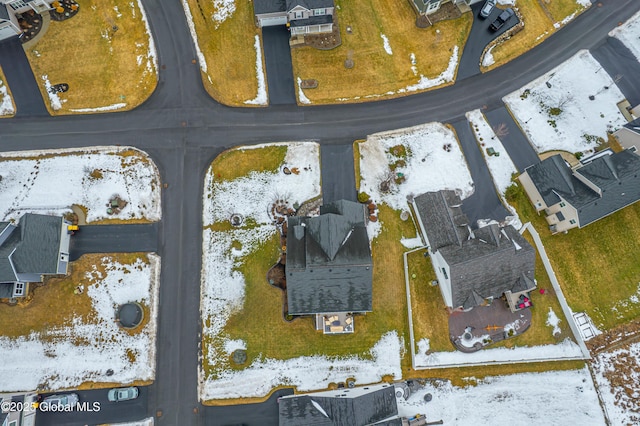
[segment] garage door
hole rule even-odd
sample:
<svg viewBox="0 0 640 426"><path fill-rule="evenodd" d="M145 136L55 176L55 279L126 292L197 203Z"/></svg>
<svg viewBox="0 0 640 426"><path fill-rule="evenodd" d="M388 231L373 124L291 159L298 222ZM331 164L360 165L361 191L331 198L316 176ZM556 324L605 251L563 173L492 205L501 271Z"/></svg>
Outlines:
<svg viewBox="0 0 640 426"><path fill-rule="evenodd" d="M16 36L16 32L14 30L11 26L3 26L5 27L0 27L0 40Z"/></svg>
<svg viewBox="0 0 640 426"><path fill-rule="evenodd" d="M287 18L285 14L284 16L268 17L258 17L260 26L261 27L283 25L287 24Z"/></svg>

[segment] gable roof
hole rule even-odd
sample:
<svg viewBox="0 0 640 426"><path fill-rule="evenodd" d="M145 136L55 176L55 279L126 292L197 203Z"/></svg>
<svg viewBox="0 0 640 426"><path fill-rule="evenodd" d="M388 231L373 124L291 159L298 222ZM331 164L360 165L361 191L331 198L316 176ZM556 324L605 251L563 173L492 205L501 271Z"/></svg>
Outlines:
<svg viewBox="0 0 640 426"><path fill-rule="evenodd" d="M295 6L301 6L309 10L321 8L326 8L334 6L334 0L286 0L286 10L288 11L292 10Z"/></svg>
<svg viewBox="0 0 640 426"><path fill-rule="evenodd" d="M321 207L320 216L314 217L288 217L286 272L288 307L289 314L301 314L335 312L360 312L371 311L372 301L372 263L368 237L364 221L365 208L362 204L341 200Z"/></svg>
<svg viewBox="0 0 640 426"><path fill-rule="evenodd" d="M17 274L57 274L63 221L62 217L26 213L22 216L18 226L2 223L0 235L0 282L13 282L18 280Z"/></svg>
<svg viewBox="0 0 640 426"><path fill-rule="evenodd" d="M451 190L423 194L414 198L419 221L425 238L429 243L432 253L439 252L450 268L452 307L456 308L461 306L468 309L480 304L488 297L498 298L507 290L514 292L519 288L531 289L534 285L535 252L532 246L511 226L501 227L495 223L473 230L468 225L468 220L461 210L461 199Z"/></svg>
<svg viewBox="0 0 640 426"><path fill-rule="evenodd" d="M561 159L560 155L555 155L544 160L540 163L531 166L525 170L540 193L546 204L550 206L560 202L560 197L577 209L580 225L582 227L637 201L640 200L640 157L633 149L627 149L616 153L610 150L606 150L582 161L580 166L573 170ZM599 193L578 178L585 179L600 190Z"/></svg>
<svg viewBox="0 0 640 426"><path fill-rule="evenodd" d="M385 384L349 389L341 389L304 395L293 395L280 398L279 403L279 426L360 426L376 424L397 415L397 405L394 386ZM395 423L385 422L382 424L391 425ZM402 422L398 420L397 424L401 426Z"/></svg>
<svg viewBox="0 0 640 426"><path fill-rule="evenodd" d="M286 12L288 10L286 6L286 0L253 0L254 14L262 14L282 12Z"/></svg>

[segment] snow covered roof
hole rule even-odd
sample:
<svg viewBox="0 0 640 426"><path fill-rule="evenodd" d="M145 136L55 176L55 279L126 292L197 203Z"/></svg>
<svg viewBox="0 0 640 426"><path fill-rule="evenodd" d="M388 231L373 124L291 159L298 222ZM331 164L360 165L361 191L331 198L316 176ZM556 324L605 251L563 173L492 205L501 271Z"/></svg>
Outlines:
<svg viewBox="0 0 640 426"><path fill-rule="evenodd" d="M362 204L341 200L321 207L320 217L289 217L288 222L286 275L287 281L288 313L293 314L301 314L339 312L366 312L372 310L372 263L368 237L364 221L365 208Z"/></svg>
<svg viewBox="0 0 640 426"><path fill-rule="evenodd" d="M294 395L283 397L279 400L279 426L360 426L375 424L391 417L396 416L398 412L394 386L385 384L351 389L343 389L304 395ZM402 425L401 421L397 419L397 424ZM388 422L384 424L394 424Z"/></svg>

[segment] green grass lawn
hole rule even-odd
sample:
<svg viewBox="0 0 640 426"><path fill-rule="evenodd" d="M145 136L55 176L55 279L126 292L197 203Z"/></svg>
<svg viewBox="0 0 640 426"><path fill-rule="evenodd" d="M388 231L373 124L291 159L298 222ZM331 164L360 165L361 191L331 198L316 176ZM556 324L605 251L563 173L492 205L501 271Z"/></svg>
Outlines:
<svg viewBox="0 0 640 426"><path fill-rule="evenodd" d="M518 185L516 189L507 191L508 200L517 210L523 222L530 221L539 233L569 305L574 312L586 311L597 327L604 331L638 317L640 313L640 304L632 301L639 293L640 265L638 258L640 251L640 203L635 204L587 226L582 229L572 229L566 234L551 235L543 215L538 216L522 188Z"/></svg>
<svg viewBox="0 0 640 426"><path fill-rule="evenodd" d="M362 101L366 95L381 95L385 97L395 97L403 94L387 94L417 83L421 74L429 78L435 78L447 68L454 46L458 46L460 57L471 27L472 17L469 12L456 20L440 22L426 29L420 29L415 26L416 15L408 1L370 0L336 0L336 14L343 44L333 50L318 50L311 47L292 48L292 59L295 78L319 80L318 88L305 91L305 95L314 103L336 103L339 99L348 98L350 102ZM389 55L385 50L381 34L388 38L393 54ZM353 59L354 67L350 69L345 68L344 63L347 58ZM412 72L411 53L415 56L417 75ZM347 26L352 27L351 35L346 30Z"/></svg>
<svg viewBox="0 0 640 426"><path fill-rule="evenodd" d="M545 7L555 22L561 22L562 20L575 13L577 14L585 9L585 7L581 5L575 0L540 0L542 5Z"/></svg>

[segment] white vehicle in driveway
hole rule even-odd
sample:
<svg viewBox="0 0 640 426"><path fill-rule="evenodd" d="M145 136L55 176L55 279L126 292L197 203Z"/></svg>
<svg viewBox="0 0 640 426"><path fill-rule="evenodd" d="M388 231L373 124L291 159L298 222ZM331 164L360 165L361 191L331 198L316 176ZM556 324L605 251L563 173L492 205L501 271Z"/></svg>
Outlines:
<svg viewBox="0 0 640 426"><path fill-rule="evenodd" d="M71 410L75 409L79 401L78 395L74 393L67 394L53 395L44 398L40 404L40 409L44 411L63 411Z"/></svg>
<svg viewBox="0 0 640 426"><path fill-rule="evenodd" d="M496 4L496 0L486 0L486 1L479 13L479 17L483 18L487 18L490 15L494 8Z"/></svg>
<svg viewBox="0 0 640 426"><path fill-rule="evenodd" d="M131 400L136 399L138 396L139 392L137 387L130 387L126 388L122 388L112 389L108 391L108 400L111 402L115 402Z"/></svg>

